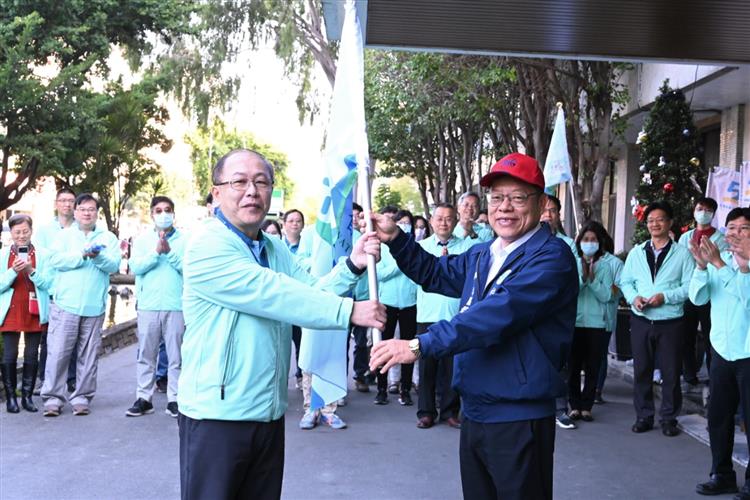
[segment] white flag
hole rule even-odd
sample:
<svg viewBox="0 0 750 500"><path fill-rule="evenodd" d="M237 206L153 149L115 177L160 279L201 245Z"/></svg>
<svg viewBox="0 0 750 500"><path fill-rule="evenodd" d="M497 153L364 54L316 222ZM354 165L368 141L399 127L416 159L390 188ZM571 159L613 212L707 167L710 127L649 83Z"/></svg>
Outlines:
<svg viewBox="0 0 750 500"><path fill-rule="evenodd" d="M564 113L561 106L559 108L544 168L544 175L546 188L550 188L554 186L572 180L571 167L567 144Z"/></svg>
<svg viewBox="0 0 750 500"><path fill-rule="evenodd" d="M745 207L750 207L750 161L744 161L741 167L741 183L740 202L740 206Z"/></svg>

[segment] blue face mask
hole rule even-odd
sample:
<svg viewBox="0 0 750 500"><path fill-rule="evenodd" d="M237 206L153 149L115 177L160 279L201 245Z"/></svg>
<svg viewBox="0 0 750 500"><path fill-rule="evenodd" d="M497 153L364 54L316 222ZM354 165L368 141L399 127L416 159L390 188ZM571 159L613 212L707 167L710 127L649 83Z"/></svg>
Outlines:
<svg viewBox="0 0 750 500"><path fill-rule="evenodd" d="M405 223L398 223L397 225L400 227L403 232L408 234L410 233L412 228L411 224Z"/></svg>
<svg viewBox="0 0 750 500"><path fill-rule="evenodd" d="M591 257L595 255L599 249L599 242L581 242L580 245L582 253L587 257Z"/></svg>
<svg viewBox="0 0 750 500"><path fill-rule="evenodd" d="M706 225L710 223L714 215L714 213L710 211L696 210L694 213L694 217L697 223L702 225Z"/></svg>
<svg viewBox="0 0 750 500"><path fill-rule="evenodd" d="M174 218L174 214L165 212L162 212L154 215L154 222L157 228L162 229L167 229L173 226Z"/></svg>

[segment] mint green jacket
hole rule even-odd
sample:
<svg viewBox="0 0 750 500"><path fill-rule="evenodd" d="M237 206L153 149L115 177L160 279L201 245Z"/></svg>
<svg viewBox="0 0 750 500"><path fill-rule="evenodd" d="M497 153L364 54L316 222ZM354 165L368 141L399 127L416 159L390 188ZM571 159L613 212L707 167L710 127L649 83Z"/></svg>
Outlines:
<svg viewBox="0 0 750 500"><path fill-rule="evenodd" d="M186 238L180 230L175 230L167 239L171 251L166 254L158 254L155 249L159 239L158 233L155 229L148 231L140 236L133 242L131 256L129 264L136 278L136 294L138 310L151 311L182 311L182 291L183 287L182 262Z"/></svg>
<svg viewBox="0 0 750 500"><path fill-rule="evenodd" d="M612 273L615 286L620 287L621 276L624 265L623 261L619 258L611 253L605 252L601 259L602 263L605 263L609 266ZM606 314L607 312L607 323L605 330L609 332L614 332L616 328L618 308L620 298L623 294L619 290L617 294L612 296L607 305Z"/></svg>
<svg viewBox="0 0 750 500"><path fill-rule="evenodd" d="M556 236L566 242L566 243L570 248L576 258L578 258L578 250L576 245L575 240L560 232L556 232Z"/></svg>
<svg viewBox="0 0 750 500"><path fill-rule="evenodd" d="M479 236L475 240L479 243L493 240L495 238L495 234L491 227L488 225L483 226L475 223L473 227L474 232ZM462 239L466 239L466 232L463 227L457 224L453 231L453 235L457 238Z"/></svg>
<svg viewBox="0 0 750 500"><path fill-rule="evenodd" d="M287 409L287 379L290 367L292 324L311 329L348 330L353 303L352 299L336 296L350 291L357 278L342 261L327 275L317 280L304 271L280 238L263 236L270 268L259 266L248 246L216 218L199 227L186 246L183 267L184 284L183 311L186 327L182 347L182 369L179 382L178 401L181 412L193 419L212 419L232 421L258 421L267 422L281 418Z"/></svg>
<svg viewBox="0 0 750 500"><path fill-rule="evenodd" d="M715 243L721 252L727 250L729 246L724 236L721 232L717 230L713 233L709 239L711 242ZM696 229L691 229L682 235L678 241L678 243L686 248L689 248L689 243Z"/></svg>
<svg viewBox="0 0 750 500"><path fill-rule="evenodd" d="M421 287L417 287L417 323L432 323L444 320L450 320L459 312L460 298L454 298L435 293L428 293L423 291ZM481 242L479 238L475 239L460 239L453 236L448 242L447 246L449 255L456 255L462 253L474 245ZM442 256L443 247L437 244L439 241L435 233L429 237L417 243L424 249L431 254L439 257Z"/></svg>
<svg viewBox="0 0 750 500"><path fill-rule="evenodd" d="M35 229L32 236L32 242L37 249L41 248L47 250L49 254L52 251L58 236L64 228L61 227L57 217L54 217L53 220L46 224ZM54 282L56 271L50 267L49 272L50 285L47 290L48 293L51 297L54 293Z"/></svg>
<svg viewBox="0 0 750 500"><path fill-rule="evenodd" d="M109 283L109 275L118 271L121 258L118 238L99 224L87 235L80 230L77 223L70 226L59 233L50 258L51 265L57 272L54 285L54 301L57 306L67 312L81 316L94 317L104 313ZM104 249L93 259L83 259L83 248L93 244L105 245Z"/></svg>
<svg viewBox="0 0 750 500"><path fill-rule="evenodd" d="M381 245L381 259L377 265L377 272L379 301L385 305L397 308L404 308L414 306L417 300L417 285L401 272L390 252L387 245Z"/></svg>
<svg viewBox="0 0 750 500"><path fill-rule="evenodd" d="M687 249L673 242L665 259L653 282L645 251L650 239L633 248L629 253L624 266L621 277L621 290L633 313L651 320L662 320L679 318L683 316L683 305L688 296L688 290L694 267L694 263L692 257ZM636 296L641 296L647 299L658 293L663 293L665 301L663 305L658 307L648 307L638 312L632 304Z"/></svg>
<svg viewBox="0 0 750 500"><path fill-rule="evenodd" d="M608 325L608 306L612 298L612 286L614 282L614 277L611 266L601 257L594 265L594 279L583 282L583 269L580 257L576 259L579 276L579 292L577 306L576 327L587 328L606 329Z"/></svg>
<svg viewBox="0 0 750 500"><path fill-rule="evenodd" d="M750 358L750 273L740 273L730 252L724 252L721 259L727 264L719 270L709 263L706 270L695 269L690 283L689 292L690 300L697 305L711 304L711 327L710 338L712 347L727 361Z"/></svg>
<svg viewBox="0 0 750 500"><path fill-rule="evenodd" d="M35 244L35 271L28 277L34 286L39 306L39 314L40 324L44 324L48 322L49 310L49 287L52 282L52 278L51 269L49 263L49 252L42 248L37 248ZM0 325L3 323L8 312L13 294L13 285L18 275L12 268L8 268L10 253L10 246L0 249L0 266L3 270L0 276Z"/></svg>

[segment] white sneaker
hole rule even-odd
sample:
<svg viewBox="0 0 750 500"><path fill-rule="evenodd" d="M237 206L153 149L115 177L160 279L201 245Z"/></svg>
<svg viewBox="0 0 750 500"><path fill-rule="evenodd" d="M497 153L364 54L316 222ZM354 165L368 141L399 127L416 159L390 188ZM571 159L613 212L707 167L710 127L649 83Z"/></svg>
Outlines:
<svg viewBox="0 0 750 500"><path fill-rule="evenodd" d="M312 429L317 425L318 415L317 411L308 410L301 419L299 423L299 428L304 430L308 430Z"/></svg>
<svg viewBox="0 0 750 500"><path fill-rule="evenodd" d="M653 382L657 384L662 384L662 378L660 369L655 369L653 373Z"/></svg>

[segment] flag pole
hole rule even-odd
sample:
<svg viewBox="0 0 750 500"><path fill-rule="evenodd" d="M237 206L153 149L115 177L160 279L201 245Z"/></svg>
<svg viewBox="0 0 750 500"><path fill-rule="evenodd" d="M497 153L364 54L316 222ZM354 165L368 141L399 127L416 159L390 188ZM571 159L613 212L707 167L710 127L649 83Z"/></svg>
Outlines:
<svg viewBox="0 0 750 500"><path fill-rule="evenodd" d="M579 223L578 216L576 208L574 188L573 183L572 179L566 183L569 187L571 199L573 207L573 212L576 232L575 230L576 236L581 227Z"/></svg>
<svg viewBox="0 0 750 500"><path fill-rule="evenodd" d="M366 225L367 232L372 232L374 228L371 216L372 211L371 196L371 186L370 182L371 172L371 168L369 158L359 164L362 165L359 172L359 188L360 198ZM370 300L378 300L378 287L375 256L367 254L367 269L369 294ZM376 328L370 328L368 331L368 336L373 346L382 340L382 332Z"/></svg>

